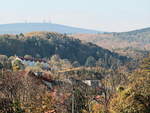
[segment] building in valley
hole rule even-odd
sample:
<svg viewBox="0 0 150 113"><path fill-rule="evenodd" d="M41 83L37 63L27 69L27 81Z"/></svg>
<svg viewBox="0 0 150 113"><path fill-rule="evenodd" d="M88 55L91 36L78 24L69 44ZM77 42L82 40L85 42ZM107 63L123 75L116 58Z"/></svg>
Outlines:
<svg viewBox="0 0 150 113"><path fill-rule="evenodd" d="M22 62L21 63L26 67L27 66L38 66L42 68L43 69L48 69L46 70L50 69L49 64L48 62L47 64L47 61L43 59L30 58L18 57L20 56L15 56L15 60L14 61L18 60ZM13 62L12 61L12 63L13 63Z"/></svg>

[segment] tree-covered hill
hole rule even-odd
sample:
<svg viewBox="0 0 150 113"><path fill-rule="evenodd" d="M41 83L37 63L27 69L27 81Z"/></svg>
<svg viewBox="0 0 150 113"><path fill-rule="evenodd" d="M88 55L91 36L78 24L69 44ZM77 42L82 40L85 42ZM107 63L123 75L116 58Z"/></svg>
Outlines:
<svg viewBox="0 0 150 113"><path fill-rule="evenodd" d="M136 30L128 32L125 32L114 34L114 38L115 36L119 39L124 40L130 42L135 42L143 44L150 44L150 28L146 28L144 29Z"/></svg>
<svg viewBox="0 0 150 113"><path fill-rule="evenodd" d="M139 51L149 51L150 49L150 28L146 28L144 29L136 30L127 32L115 33L111 33L95 34L76 34L70 35L76 38L84 41L91 42L100 46L104 48L105 48L118 52L118 53L122 53L124 54L122 55L127 55L132 54L131 56L135 56L137 55L133 55L134 50L136 54L138 50ZM125 50L126 50L125 52L126 54L123 53L124 51ZM139 53L141 52L138 52Z"/></svg>
<svg viewBox="0 0 150 113"><path fill-rule="evenodd" d="M72 36L76 37L74 38L80 38L78 39L84 40L89 42L93 42L99 45L104 46L103 43L105 40L106 44L111 42L112 41L113 41L112 45L111 45L105 48L111 48L111 47L113 48L113 44L114 45L118 43L118 46L114 47L114 48L118 48L119 47L124 43L124 45L122 45L122 49L125 46L134 46L135 48L136 44L143 44L145 45L150 43L150 28L146 28L144 29L136 30L127 32L115 33L110 33L94 34L73 34ZM121 44L119 44L120 41ZM140 45L139 48L141 47ZM125 43L126 41L126 45Z"/></svg>
<svg viewBox="0 0 150 113"><path fill-rule="evenodd" d="M130 59L126 58L128 57L121 56L106 49L101 48L94 44L90 43L85 43L80 41L80 40L69 37L66 35L61 34L52 32L33 32L31 33L15 35L1 35L0 38L0 54L4 54L8 56L19 55L17 56L31 55L34 57L49 58L53 55L55 54L59 55L62 59L68 59L73 62L76 61L77 61L82 65L87 64L85 65L91 64L94 62L95 65L97 60L99 63L100 64L107 66L105 67L109 67L113 64L123 64Z"/></svg>

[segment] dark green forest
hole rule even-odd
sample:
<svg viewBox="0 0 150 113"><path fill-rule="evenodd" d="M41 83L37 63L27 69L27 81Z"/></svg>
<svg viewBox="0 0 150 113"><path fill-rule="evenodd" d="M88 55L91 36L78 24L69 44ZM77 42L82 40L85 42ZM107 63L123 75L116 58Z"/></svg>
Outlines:
<svg viewBox="0 0 150 113"><path fill-rule="evenodd" d="M93 62L97 61L101 62L105 62L106 67L111 67L112 64L124 64L125 62L130 60L130 59L124 56L121 56L106 49L101 48L94 44L90 43L81 42L80 40L69 37L65 34L54 33L50 32L31 32L33 33L14 35L1 35L0 38L0 54L3 54L9 56L15 56L13 55L21 56L30 55L36 58L49 58L53 55L55 54L59 55L62 59L67 59L71 61L71 62L78 61L81 65L88 64L88 62Z"/></svg>

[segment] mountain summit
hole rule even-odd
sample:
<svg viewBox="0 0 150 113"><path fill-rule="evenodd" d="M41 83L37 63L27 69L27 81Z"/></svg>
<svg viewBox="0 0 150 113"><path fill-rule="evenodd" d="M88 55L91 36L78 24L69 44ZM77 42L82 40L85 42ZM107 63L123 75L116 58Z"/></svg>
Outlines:
<svg viewBox="0 0 150 113"><path fill-rule="evenodd" d="M93 30L80 28L72 27L64 25L55 24L47 23L16 23L14 24L1 24L0 27L0 34L15 34L24 33L38 31L48 31L52 32L67 33L71 34L82 33L88 33L92 34L97 33L102 33L99 31Z"/></svg>

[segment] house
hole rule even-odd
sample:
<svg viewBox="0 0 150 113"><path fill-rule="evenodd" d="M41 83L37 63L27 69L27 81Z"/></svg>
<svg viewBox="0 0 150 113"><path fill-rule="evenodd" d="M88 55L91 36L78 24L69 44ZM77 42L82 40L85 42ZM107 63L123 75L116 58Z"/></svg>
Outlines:
<svg viewBox="0 0 150 113"><path fill-rule="evenodd" d="M101 85L100 80L83 80L81 81L89 86L93 87L94 88L101 87Z"/></svg>
<svg viewBox="0 0 150 113"><path fill-rule="evenodd" d="M49 65L46 60L42 59L31 58L27 58L16 56L15 60L18 60L22 62L22 64L24 64L26 66L39 66L43 68L41 69L44 69L49 70L49 68L50 70Z"/></svg>

